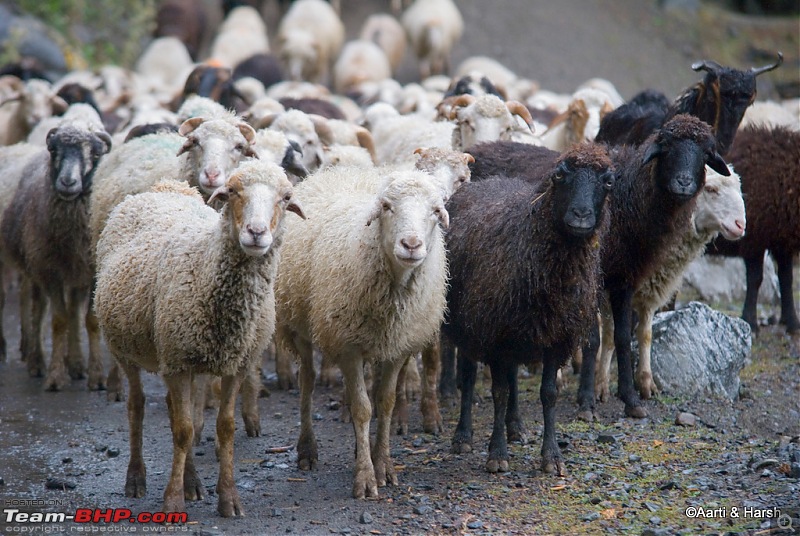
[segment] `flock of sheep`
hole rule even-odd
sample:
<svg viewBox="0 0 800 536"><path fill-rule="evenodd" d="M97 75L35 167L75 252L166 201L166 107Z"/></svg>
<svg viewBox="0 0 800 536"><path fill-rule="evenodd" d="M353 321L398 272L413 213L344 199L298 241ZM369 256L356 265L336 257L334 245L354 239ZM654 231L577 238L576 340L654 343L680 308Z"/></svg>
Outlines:
<svg viewBox="0 0 800 536"><path fill-rule="evenodd" d="M389 450L392 429L408 430L405 385L416 373L416 356L422 354L422 408L425 432L442 431L436 389L452 392L457 348L461 413L453 438L454 452L471 452L473 394L478 361L489 365L495 416L486 470L508 471L507 441L526 437L517 391L517 368L524 363L542 362L543 469L563 475L564 466L554 433L559 370L570 362L580 367L579 416L591 420L596 399L608 399L610 358L617 353L620 397L632 418L648 415L642 401L657 393L650 369L650 325L654 312L674 295L688 262L706 251L745 258L748 286L743 316L756 331L755 303L765 251L773 253L781 282L782 321L796 338L800 327L791 293L793 260L800 248L800 122L797 103L755 102L757 76L781 65L739 70L704 61L692 66L705 76L673 101L647 90L626 103L607 80L591 79L568 96L547 92L487 57L469 58L450 75L449 55L464 27L452 0L391 2L395 13L369 17L358 39L348 42L334 1L296 0L285 10L272 53L258 3L223 1L225 15L204 62L198 64L201 5L187 0L166 0L159 9L157 34L133 71L111 66L44 81L27 67L9 65L0 81L0 248L1 274L20 278L21 357L32 377L44 377L44 389L58 392L71 380L88 377L88 389L107 389L111 399L123 400L126 376L131 451L124 493L142 498L147 487L142 448L144 402L141 369L164 377L174 447L172 469L164 497L164 512L180 511L204 494L191 449L202 428L210 375L222 377L216 420L219 512L224 517L244 513L233 479L234 402L240 389L246 433L260 436L257 396L263 354L274 340L280 385L301 388L301 430L297 445L298 466L313 470L319 455L312 423L316 352L342 372L346 406L355 431L354 497L377 497L379 486L398 483ZM391 78L409 46L419 61L421 82L402 85ZM45 366L41 330L48 302L52 312L52 356ZM634 375L631 348L634 310L638 315L639 365ZM116 362L106 379L100 345L101 332ZM80 352L82 314L89 339L88 368ZM377 417L376 439L368 437L374 406ZM295 377L291 356L300 362Z"/></svg>

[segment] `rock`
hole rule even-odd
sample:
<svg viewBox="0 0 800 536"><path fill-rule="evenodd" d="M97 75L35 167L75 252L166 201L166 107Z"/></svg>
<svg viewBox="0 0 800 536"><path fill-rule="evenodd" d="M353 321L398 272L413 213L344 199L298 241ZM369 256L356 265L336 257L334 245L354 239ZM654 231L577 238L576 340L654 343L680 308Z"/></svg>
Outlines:
<svg viewBox="0 0 800 536"><path fill-rule="evenodd" d="M755 464L753 468L754 472L756 472L764 468L780 465L780 461L776 459L768 458L762 460Z"/></svg>
<svg viewBox="0 0 800 536"><path fill-rule="evenodd" d="M740 302L744 301L746 289L746 279L744 263L742 259L708 255L703 255L691 263L687 268L683 276L684 289L688 289L699 296L700 301L711 302L720 301L729 302L733 301ZM758 304L770 304L776 309L780 304L779 284L772 257L768 254L767 262L764 263L764 278L759 290Z"/></svg>
<svg viewBox="0 0 800 536"><path fill-rule="evenodd" d="M434 509L430 506L426 505L421 505L414 507L413 512L418 515L426 515L432 512L433 510Z"/></svg>
<svg viewBox="0 0 800 536"><path fill-rule="evenodd" d="M697 424L697 417L691 413L685 412L679 412L676 416L675 420L675 424L680 426L693 427Z"/></svg>
<svg viewBox="0 0 800 536"><path fill-rule="evenodd" d="M598 435L597 442L600 443L604 443L615 444L624 439L625 435L619 432L603 432Z"/></svg>
<svg viewBox="0 0 800 536"><path fill-rule="evenodd" d="M590 512L586 514L580 518L584 521L592 521L596 520L600 518L600 514L597 512Z"/></svg>
<svg viewBox="0 0 800 536"><path fill-rule="evenodd" d="M270 512L270 515L273 517L281 517L283 514L281 509L277 508L272 508Z"/></svg>
<svg viewBox="0 0 800 536"><path fill-rule="evenodd" d="M119 456L120 454L120 449L115 447L109 447L106 451L106 455L110 458L114 458Z"/></svg>
<svg viewBox="0 0 800 536"><path fill-rule="evenodd" d="M751 337L749 324L740 319L730 317L698 302L691 302L685 308L656 315L653 324L652 353L652 366L654 382L663 392L681 396L716 396L734 400L739 396L739 374L750 352Z"/></svg>
<svg viewBox="0 0 800 536"><path fill-rule="evenodd" d="M62 463L66 464L69 463L70 463L74 460L70 457L66 457L62 459Z"/></svg>
<svg viewBox="0 0 800 536"><path fill-rule="evenodd" d="M466 524L467 528L473 530L478 529L483 527L483 523L479 520L475 520L468 523Z"/></svg>
<svg viewBox="0 0 800 536"><path fill-rule="evenodd" d="M790 478L800 479L800 463L792 463L790 466L790 470L788 474ZM0 485L2 485L2 479L0 479Z"/></svg>
<svg viewBox="0 0 800 536"><path fill-rule="evenodd" d="M366 511L363 511L359 519L360 524L368 524L372 523L373 519L370 513Z"/></svg>
<svg viewBox="0 0 800 536"><path fill-rule="evenodd" d="M68 489L76 489L76 484L70 481L68 481L55 477L48 477L45 483L46 489L64 491Z"/></svg>
<svg viewBox="0 0 800 536"><path fill-rule="evenodd" d="M654 502L645 501L643 504L644 507L651 512L655 512L659 510L660 510L661 507L657 504L653 503Z"/></svg>

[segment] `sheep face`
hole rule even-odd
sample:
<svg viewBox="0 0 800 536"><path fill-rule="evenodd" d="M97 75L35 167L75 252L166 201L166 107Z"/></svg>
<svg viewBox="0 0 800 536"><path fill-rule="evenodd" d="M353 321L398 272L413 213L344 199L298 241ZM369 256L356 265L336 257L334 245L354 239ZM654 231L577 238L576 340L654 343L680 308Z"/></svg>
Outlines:
<svg viewBox="0 0 800 536"><path fill-rule="evenodd" d="M504 102L494 95L485 95L476 99L469 95L463 95L458 97L453 101L449 119L456 119L457 127L453 134L453 147L464 151L478 142L502 140L507 141L511 140L513 133L519 126L514 115L519 115L530 126L532 119L529 113L522 104L514 101Z"/></svg>
<svg viewBox="0 0 800 536"><path fill-rule="evenodd" d="M474 163L475 159L468 153L440 148L419 148L414 151L419 156L416 164L416 168L433 176L441 187L445 202L464 184L470 180L471 174L469 164Z"/></svg>
<svg viewBox="0 0 800 536"><path fill-rule="evenodd" d="M255 138L255 130L244 122L234 125L223 119L206 121L202 118L193 118L185 121L179 128L179 133L187 138L178 155L188 153L190 159L194 161L193 169L197 169L197 176L189 178L191 183L198 186L208 195L214 193L219 187L224 185L230 174L244 157L257 157L251 146Z"/></svg>
<svg viewBox="0 0 800 536"><path fill-rule="evenodd" d="M300 81L312 78L311 74L315 71L320 56L319 43L312 33L304 31L294 30L292 32L288 32L282 36L279 47L280 47L279 56L289 76L289 80Z"/></svg>
<svg viewBox="0 0 800 536"><path fill-rule="evenodd" d="M25 122L29 128L32 128L45 118L51 116L55 112L63 113L69 105L60 97L52 94L51 87L49 83L39 80L31 80L26 83L22 99L22 105Z"/></svg>
<svg viewBox="0 0 800 536"><path fill-rule="evenodd" d="M725 176L730 176L730 170L716 150L716 142L711 132L710 127L695 117L681 114L671 120L661 129L653 142L647 147L643 161L643 166L655 159L655 178L657 186L679 201L687 200L693 198L703 186L705 181L705 164L709 165L713 170Z"/></svg>
<svg viewBox="0 0 800 536"><path fill-rule="evenodd" d="M106 132L95 133L68 126L63 126L50 131L47 136L47 148L50 155L50 177L54 190L62 200L71 201L90 191L92 179L97 164L101 156L111 149L111 138Z"/></svg>
<svg viewBox="0 0 800 536"><path fill-rule="evenodd" d="M219 188L209 198L209 204L218 199L226 203L223 210L229 226L232 238L247 256L258 257L266 255L274 243L276 236L281 230L281 225L286 211L291 211L306 219L300 206L293 198L292 186L279 167L270 163L253 163L249 162L242 166Z"/></svg>
<svg viewBox="0 0 800 536"><path fill-rule="evenodd" d="M731 175L727 177L721 175L710 169L706 169L706 181L703 190L698 197L697 206L694 215L695 230L699 233L714 232L718 231L726 240L737 240L743 237L745 233L746 223L745 207L741 191L740 178L731 168Z"/></svg>
<svg viewBox="0 0 800 536"><path fill-rule="evenodd" d="M380 243L386 257L389 261L396 274L406 274L423 263L436 236L439 224L446 229L449 225L449 215L445 208L442 195L438 188L423 176L415 173L398 177L389 177L387 185L376 199L375 206L368 219L367 226L377 219L380 226Z"/></svg>
<svg viewBox="0 0 800 536"><path fill-rule="evenodd" d="M578 238L586 237L594 233L602 221L602 215L605 201L615 182L615 174L608 161L589 166L583 165L570 158L566 158L559 162L550 177L554 211L553 217L556 221L556 228L566 235Z"/></svg>

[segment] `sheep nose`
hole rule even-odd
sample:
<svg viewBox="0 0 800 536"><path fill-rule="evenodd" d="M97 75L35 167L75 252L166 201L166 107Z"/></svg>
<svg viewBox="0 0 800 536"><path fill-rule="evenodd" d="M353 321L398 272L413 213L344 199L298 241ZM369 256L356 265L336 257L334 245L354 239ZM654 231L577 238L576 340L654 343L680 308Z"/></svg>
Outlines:
<svg viewBox="0 0 800 536"><path fill-rule="evenodd" d="M588 207L574 207L572 211L573 216L577 218L582 220L590 217L592 213L592 209Z"/></svg>
<svg viewBox="0 0 800 536"><path fill-rule="evenodd" d="M254 239L258 240L262 236L266 233L267 228L266 225L260 224L246 224L246 229Z"/></svg>
<svg viewBox="0 0 800 536"><path fill-rule="evenodd" d="M415 237L405 238L400 241L401 245L410 252L412 252L418 249L422 246L422 241Z"/></svg>
<svg viewBox="0 0 800 536"><path fill-rule="evenodd" d="M214 182L220 175L220 171L215 169L216 170L207 170L209 169L205 170L205 174L209 181L209 182L214 183Z"/></svg>
<svg viewBox="0 0 800 536"><path fill-rule="evenodd" d="M745 231L745 223L740 220L736 220L735 223L736 226L739 230L744 231Z"/></svg>

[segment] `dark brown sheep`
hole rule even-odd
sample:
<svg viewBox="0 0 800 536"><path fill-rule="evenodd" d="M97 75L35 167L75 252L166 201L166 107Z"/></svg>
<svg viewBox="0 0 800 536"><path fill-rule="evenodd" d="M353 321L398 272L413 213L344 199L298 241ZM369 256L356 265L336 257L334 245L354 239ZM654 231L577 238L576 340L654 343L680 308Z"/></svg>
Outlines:
<svg viewBox="0 0 800 536"><path fill-rule="evenodd" d="M447 321L442 325L443 334L459 348L459 365L462 375L461 417L453 438L453 452L470 452L472 439L471 413L477 360L487 363L491 369L494 406L494 425L486 468L489 472L508 471L507 435L512 441L526 434L518 409L516 373L519 364L540 360L545 363L541 391L545 425L542 452L544 470L561 474L565 471L555 437L556 372L582 343L582 337L596 317L597 291L600 280L600 243L609 225L604 202L614 182L614 173L605 150L594 144L580 144L563 155L549 169L545 179L536 185L511 178L498 178L464 185L451 198L447 206L452 224L447 238L450 279Z"/></svg>
<svg viewBox="0 0 800 536"><path fill-rule="evenodd" d="M178 38L186 47L192 59L198 60L200 49L203 43L207 18L203 0L162 0L156 15L156 27L153 34L156 38L169 36Z"/></svg>

